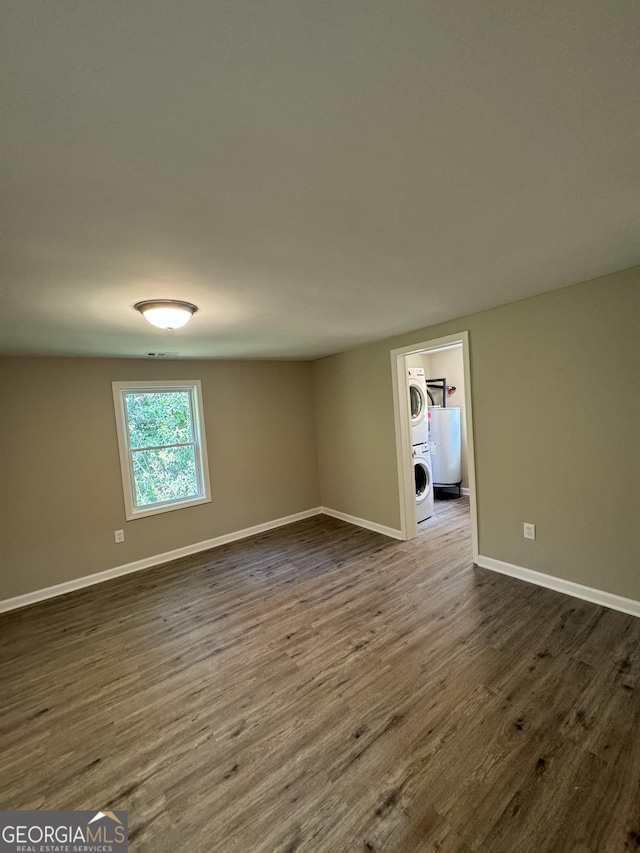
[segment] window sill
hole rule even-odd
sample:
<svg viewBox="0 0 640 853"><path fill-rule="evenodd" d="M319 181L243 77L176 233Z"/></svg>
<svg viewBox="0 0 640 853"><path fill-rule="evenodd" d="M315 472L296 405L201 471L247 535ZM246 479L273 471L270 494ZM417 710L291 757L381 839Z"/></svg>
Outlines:
<svg viewBox="0 0 640 853"><path fill-rule="evenodd" d="M155 505L133 509L126 508L126 521L131 521L150 516L182 509L208 503L212 500L210 496L207 496L173 502L169 504Z"/></svg>

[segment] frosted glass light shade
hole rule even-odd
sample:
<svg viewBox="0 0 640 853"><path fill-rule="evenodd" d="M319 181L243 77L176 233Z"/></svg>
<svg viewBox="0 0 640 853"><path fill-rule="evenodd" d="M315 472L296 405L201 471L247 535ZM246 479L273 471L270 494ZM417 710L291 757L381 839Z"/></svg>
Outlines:
<svg viewBox="0 0 640 853"><path fill-rule="evenodd" d="M134 304L134 308L142 313L145 318L153 325L163 329L170 330L176 329L185 325L197 310L197 306L187 302L176 300L148 300Z"/></svg>

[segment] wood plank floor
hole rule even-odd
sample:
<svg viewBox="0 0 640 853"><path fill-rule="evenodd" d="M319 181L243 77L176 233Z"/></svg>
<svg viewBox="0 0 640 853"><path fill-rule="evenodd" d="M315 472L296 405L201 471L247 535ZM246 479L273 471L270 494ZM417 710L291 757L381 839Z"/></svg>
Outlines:
<svg viewBox="0 0 640 853"><path fill-rule="evenodd" d="M467 500L441 502L416 541L402 544L323 516L1 617L0 807L5 808L128 808L132 851L224 853L475 851L486 853L599 853L640 849L640 620L473 567L470 556Z"/></svg>

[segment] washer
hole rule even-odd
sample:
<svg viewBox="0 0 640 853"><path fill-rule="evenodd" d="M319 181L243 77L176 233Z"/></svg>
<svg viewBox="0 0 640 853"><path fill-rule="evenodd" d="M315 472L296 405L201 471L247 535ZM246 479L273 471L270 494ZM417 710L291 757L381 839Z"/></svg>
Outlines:
<svg viewBox="0 0 640 853"><path fill-rule="evenodd" d="M419 367L407 367L408 377L408 386L410 406L410 419L412 431L412 445L422 444L429 441L428 430L428 422L427 418L428 406L427 388L424 369Z"/></svg>
<svg viewBox="0 0 640 853"><path fill-rule="evenodd" d="M433 515L434 507L434 500L433 479L431 463L431 456L428 441L414 446L413 451L413 456L416 496L416 513L418 522L424 521Z"/></svg>

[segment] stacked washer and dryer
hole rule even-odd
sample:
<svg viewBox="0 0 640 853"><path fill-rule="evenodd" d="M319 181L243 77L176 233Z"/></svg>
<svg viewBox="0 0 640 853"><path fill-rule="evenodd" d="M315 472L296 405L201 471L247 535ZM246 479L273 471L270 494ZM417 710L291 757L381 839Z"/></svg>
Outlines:
<svg viewBox="0 0 640 853"><path fill-rule="evenodd" d="M410 413L412 436L412 451L415 480L417 521L421 522L432 516L434 509L434 499L433 480L429 439L430 421L428 415L428 402L427 387L424 369L419 367L408 367L408 385L410 404Z"/></svg>

